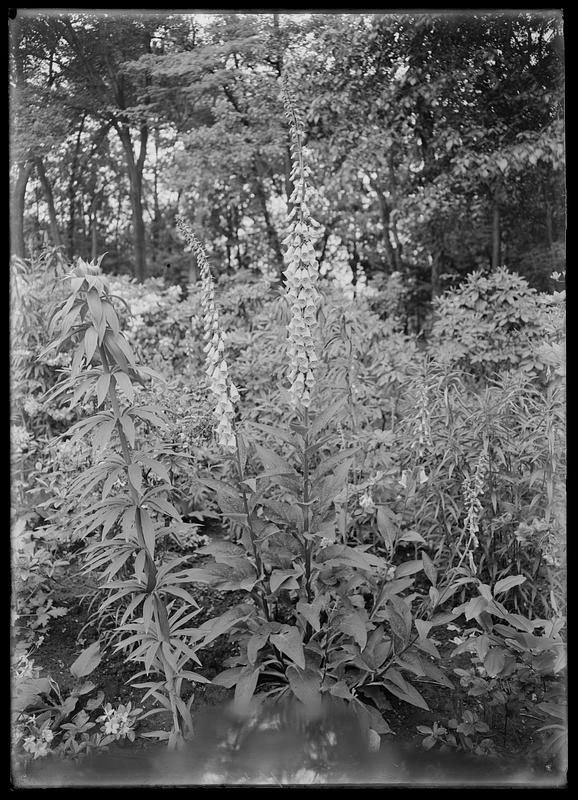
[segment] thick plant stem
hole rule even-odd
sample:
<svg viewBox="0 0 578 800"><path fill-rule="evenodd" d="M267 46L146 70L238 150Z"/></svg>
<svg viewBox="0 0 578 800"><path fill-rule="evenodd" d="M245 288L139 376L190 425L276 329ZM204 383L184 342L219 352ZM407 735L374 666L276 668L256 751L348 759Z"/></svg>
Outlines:
<svg viewBox="0 0 578 800"><path fill-rule="evenodd" d="M234 427L236 447L236 463L243 502L244 511L246 516L248 529L257 572L260 578L264 571L263 565L258 546L257 536L253 528L247 493L242 484L245 479L239 441L239 435ZM270 622L270 613L268 604L266 598L263 593L259 593L258 597L260 602L266 619Z"/></svg>
<svg viewBox="0 0 578 800"><path fill-rule="evenodd" d="M135 525L139 544L145 553L145 565L147 581L147 589L154 597L155 621L159 638L164 642L170 642L170 634L167 610L164 602L155 590L157 575L157 568L145 542L140 509L140 495L136 488L129 483L129 491L136 509L135 518ZM108 395L116 420L116 425L119 436L123 458L128 468L133 462L131 449L121 423L121 410L116 388L116 380L111 370L106 351L103 346L99 344L98 348L105 374L110 374ZM168 663L161 647L160 655L168 687L173 719L173 728L178 740L182 736L180 727L179 716L176 700L177 693L174 684L174 677L172 667Z"/></svg>
<svg viewBox="0 0 578 800"><path fill-rule="evenodd" d="M302 455L302 486L304 525L304 534L310 535L310 511L309 507L310 497L310 479L309 470L310 470L308 449L309 447L309 413L308 408L304 408L304 426L305 430L303 435L304 443ZM308 602L312 603L313 595L311 585L311 576L312 544L311 540L305 536L304 539L304 561L306 581L306 590Z"/></svg>

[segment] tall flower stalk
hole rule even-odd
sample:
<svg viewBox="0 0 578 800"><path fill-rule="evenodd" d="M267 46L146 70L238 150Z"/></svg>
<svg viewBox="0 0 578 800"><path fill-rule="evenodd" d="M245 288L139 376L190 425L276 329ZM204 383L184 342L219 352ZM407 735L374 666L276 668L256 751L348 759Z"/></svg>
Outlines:
<svg viewBox="0 0 578 800"><path fill-rule="evenodd" d="M235 416L235 406L239 400L239 394L228 373L228 368L224 353L224 340L219 321L218 311L215 303L214 284L209 264L204 249L184 219L179 214L175 219L183 236L192 249L197 261L201 278L201 304L203 312L205 365L211 391L215 400L214 414L217 422L215 433L218 444L226 451L233 453L236 449L236 440L233 424Z"/></svg>
<svg viewBox="0 0 578 800"><path fill-rule="evenodd" d="M461 564L467 556L471 567L474 571L473 553L479 546L479 524L483 509L480 499L486 489L486 476L489 464L487 445L484 446L477 460L473 474L467 475L463 483L463 490L464 504L467 511L464 529L458 545L458 550L465 536L468 537L463 551L460 556L459 563Z"/></svg>
<svg viewBox="0 0 578 800"><path fill-rule="evenodd" d="M282 86L285 115L289 124L291 139L290 147L293 162L291 177L294 187L290 200L289 231L283 243L287 248L285 255L287 268L284 272L286 279L286 295L291 307L291 317L288 327L288 345L290 392L293 404L308 409L315 380L314 372L317 361L315 342L319 296L317 289L318 265L313 244L315 236L314 229L318 224L311 215L308 203L311 191L307 184L309 172L303 161L303 138L304 122L297 103L295 88L289 74L285 73L282 80Z"/></svg>

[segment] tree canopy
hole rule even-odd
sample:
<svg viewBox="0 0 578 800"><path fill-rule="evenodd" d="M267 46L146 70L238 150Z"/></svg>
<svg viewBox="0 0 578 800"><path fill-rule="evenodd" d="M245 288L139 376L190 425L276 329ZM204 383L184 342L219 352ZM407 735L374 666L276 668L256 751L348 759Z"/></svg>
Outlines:
<svg viewBox="0 0 578 800"><path fill-rule="evenodd" d="M304 141L316 195L314 213L321 224L317 254L322 270L381 279L399 272L417 309L472 270L508 266L542 289L552 269L560 269L565 243L562 15L556 11L353 14L214 13L192 14L23 11L11 23L10 62L11 110L11 251L25 257L46 243L65 248L67 256L93 257L105 250L104 269L144 277L167 274L184 283L195 278L195 266L178 248L174 218L183 213L208 249L217 271L283 272L284 220L292 192L288 130L282 111L280 76L289 70L297 84L305 122Z"/></svg>

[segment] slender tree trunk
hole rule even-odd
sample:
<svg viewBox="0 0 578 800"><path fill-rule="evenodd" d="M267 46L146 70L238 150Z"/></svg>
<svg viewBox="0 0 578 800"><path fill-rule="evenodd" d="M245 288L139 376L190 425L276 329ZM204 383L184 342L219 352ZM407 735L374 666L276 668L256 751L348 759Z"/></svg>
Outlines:
<svg viewBox="0 0 578 800"><path fill-rule="evenodd" d="M432 301L439 296L441 288L440 281L440 269L442 258L441 252L436 252L432 258L431 273L431 299Z"/></svg>
<svg viewBox="0 0 578 800"><path fill-rule="evenodd" d="M72 159L68 184L68 198L69 214L67 230L67 245L68 257L71 262L74 257L75 251L75 229L76 221L75 217L76 207L76 196L77 172L81 146L81 139L85 121L86 115L83 114L79 127Z"/></svg>
<svg viewBox="0 0 578 800"><path fill-rule="evenodd" d="M271 220L267 205L265 191L261 179L257 176L254 182L254 191L262 211L263 217L265 223L268 240L271 248L275 255L276 263L279 274L282 276L283 266L284 266L282 250L278 234Z"/></svg>
<svg viewBox="0 0 578 800"><path fill-rule="evenodd" d="M54 198L51 185L45 170L44 164L41 158L37 157L35 161L36 172L43 190L45 200L47 204L49 217L50 231L52 242L55 247L60 247L62 243L54 202Z"/></svg>
<svg viewBox="0 0 578 800"><path fill-rule="evenodd" d="M136 161L130 131L126 126L117 124L116 128L122 143L125 154L130 187L130 195L132 214L134 245L134 275L139 281L143 281L146 276L146 263L145 230L143 215L142 192L143 192L142 175L148 133L145 125L141 129L140 153Z"/></svg>
<svg viewBox="0 0 578 800"><path fill-rule="evenodd" d="M23 258L25 257L24 224L25 197L27 184L33 168L33 164L30 160L19 164L17 177L14 183L11 194L10 213L10 226L11 254Z"/></svg>
<svg viewBox="0 0 578 800"><path fill-rule="evenodd" d="M492 212L492 246L491 267L492 271L496 270L500 265L501 257L501 248L500 213L500 209L497 201L494 201Z"/></svg>
<svg viewBox="0 0 578 800"><path fill-rule="evenodd" d="M382 224L384 231L384 244L389 263L392 270L401 271L402 267L400 253L397 247L393 246L391 238L391 214L392 210L380 186L373 182L371 183L377 195L378 199Z"/></svg>
<svg viewBox="0 0 578 800"><path fill-rule="evenodd" d="M500 202L500 187L496 186L493 193L492 202L492 237L491 260L491 271L497 270L501 263L501 225Z"/></svg>
<svg viewBox="0 0 578 800"><path fill-rule="evenodd" d="M158 164L159 142L159 132L157 127L155 130L154 142L155 154L153 169L154 178L153 183L153 206L154 212L151 237L152 243L152 263L156 263L158 256L160 234L161 222L161 216L159 200L158 183Z"/></svg>

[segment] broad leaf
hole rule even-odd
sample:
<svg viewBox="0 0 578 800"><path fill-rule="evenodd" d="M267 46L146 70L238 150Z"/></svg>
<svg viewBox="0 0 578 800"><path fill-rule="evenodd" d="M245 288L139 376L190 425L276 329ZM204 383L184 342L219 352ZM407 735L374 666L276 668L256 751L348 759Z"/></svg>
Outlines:
<svg viewBox="0 0 578 800"><path fill-rule="evenodd" d="M70 671L74 677L79 678L84 677L92 673L99 664L102 658L100 651L100 642L94 642L80 654L70 667Z"/></svg>
<svg viewBox="0 0 578 800"><path fill-rule="evenodd" d="M297 627L293 626L287 630L279 634L274 634L270 636L270 642L279 650L290 658L298 666L305 670L305 660L301 635Z"/></svg>

